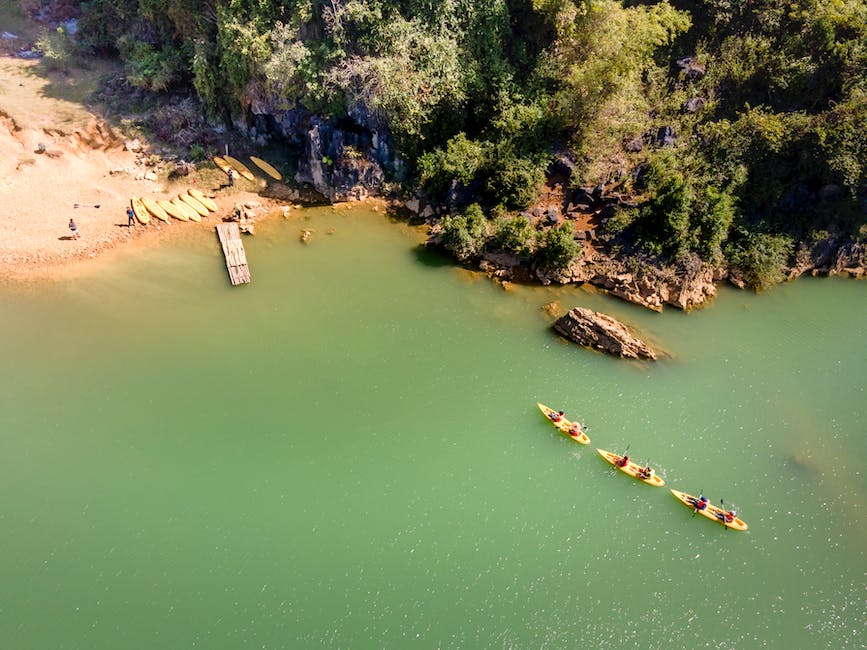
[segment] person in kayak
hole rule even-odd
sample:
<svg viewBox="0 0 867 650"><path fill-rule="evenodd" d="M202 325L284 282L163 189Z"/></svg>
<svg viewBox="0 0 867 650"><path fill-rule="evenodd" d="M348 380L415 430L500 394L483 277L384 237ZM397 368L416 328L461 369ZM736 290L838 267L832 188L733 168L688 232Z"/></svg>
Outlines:
<svg viewBox="0 0 867 650"><path fill-rule="evenodd" d="M556 413L551 412L550 417L552 421L556 423L561 421L564 415L564 413L562 410Z"/></svg>
<svg viewBox="0 0 867 650"><path fill-rule="evenodd" d="M725 523L732 523L736 517L736 510L729 510L729 511L722 513L722 518Z"/></svg>
<svg viewBox="0 0 867 650"><path fill-rule="evenodd" d="M704 495L700 495L698 499L693 498L692 502L695 507L696 511L706 510L708 503L708 499Z"/></svg>
<svg viewBox="0 0 867 650"><path fill-rule="evenodd" d="M625 467L630 463L628 455L625 455L615 462L618 467Z"/></svg>
<svg viewBox="0 0 867 650"><path fill-rule="evenodd" d="M653 469L648 465L639 470L639 478L646 480L650 479L653 475Z"/></svg>
<svg viewBox="0 0 867 650"><path fill-rule="evenodd" d="M569 431L569 435L573 436L574 437L578 437L581 435L581 431L579 426L577 423L573 423L570 428Z"/></svg>

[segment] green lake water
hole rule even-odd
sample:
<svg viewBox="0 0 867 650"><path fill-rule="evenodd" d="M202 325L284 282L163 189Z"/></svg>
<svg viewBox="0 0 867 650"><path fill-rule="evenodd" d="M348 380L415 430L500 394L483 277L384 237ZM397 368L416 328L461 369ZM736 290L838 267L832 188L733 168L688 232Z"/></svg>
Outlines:
<svg viewBox="0 0 867 650"><path fill-rule="evenodd" d="M864 648L867 641L865 596L867 405L867 283L841 279L800 279L759 296L723 287L711 307L688 315L672 309L657 315L584 288L501 287L421 248L422 234L373 212L322 209L261 223L256 237L244 239L254 282L230 288L215 235L206 228L150 251L94 262L86 274L50 284L0 287L0 417L0 645L9 649L478 648ZM602 310L628 322L670 356L655 364L620 361L565 343L552 333L543 305L551 301ZM733 504L751 529L737 533L697 516L670 496L669 486ZM634 459L651 462L668 484L650 488L610 469L594 449L626 450ZM558 434L535 408L540 400L589 425L592 444L583 447ZM302 226L316 230L309 246L297 241Z"/></svg>

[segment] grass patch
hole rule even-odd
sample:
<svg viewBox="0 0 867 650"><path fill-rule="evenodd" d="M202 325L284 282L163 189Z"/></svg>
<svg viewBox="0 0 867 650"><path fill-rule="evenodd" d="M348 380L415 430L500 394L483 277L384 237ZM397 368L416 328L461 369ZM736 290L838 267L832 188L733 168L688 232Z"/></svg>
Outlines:
<svg viewBox="0 0 867 650"><path fill-rule="evenodd" d="M21 12L17 2L7 1L5 2L0 2L0 32L5 31L16 35L20 38L11 42L19 49L25 49L36 37L40 28L31 21Z"/></svg>
<svg viewBox="0 0 867 650"><path fill-rule="evenodd" d="M58 128L71 131L86 124L91 116L87 104L104 76L116 69L116 64L99 60L91 60L86 67L71 68L68 72L49 71L38 61L13 58L0 58L0 77L4 81L0 86L0 110L13 117L21 128Z"/></svg>

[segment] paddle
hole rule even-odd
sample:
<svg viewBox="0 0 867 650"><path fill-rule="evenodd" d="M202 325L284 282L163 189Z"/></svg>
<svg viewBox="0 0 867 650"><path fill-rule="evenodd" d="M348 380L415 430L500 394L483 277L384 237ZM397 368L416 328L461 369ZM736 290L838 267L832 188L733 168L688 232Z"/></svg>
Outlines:
<svg viewBox="0 0 867 650"><path fill-rule="evenodd" d="M625 449L623 454L620 457L621 461L626 454L626 453L631 445L631 442L629 446L628 444ZM614 465L613 463L613 468L616 469L620 467L620 466L616 463L620 461L615 461Z"/></svg>
<svg viewBox="0 0 867 650"><path fill-rule="evenodd" d="M100 204L91 205L81 204L75 203L73 207L76 208L83 208L87 207L92 208L100 208Z"/></svg>
<svg viewBox="0 0 867 650"><path fill-rule="evenodd" d="M650 460L649 458L648 458L646 463L645 463L644 467L649 468L651 467ZM645 478L649 479L652 474L650 474ZM642 470L643 472L643 467Z"/></svg>

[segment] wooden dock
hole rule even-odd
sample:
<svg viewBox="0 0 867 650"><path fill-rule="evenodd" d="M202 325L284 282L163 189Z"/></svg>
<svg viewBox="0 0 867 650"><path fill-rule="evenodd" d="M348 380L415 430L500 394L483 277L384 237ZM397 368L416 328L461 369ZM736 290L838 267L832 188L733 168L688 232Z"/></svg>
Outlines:
<svg viewBox="0 0 867 650"><path fill-rule="evenodd" d="M236 222L218 223L216 227L225 259L226 265L232 285L251 282L250 274L245 252L241 238L239 227Z"/></svg>

